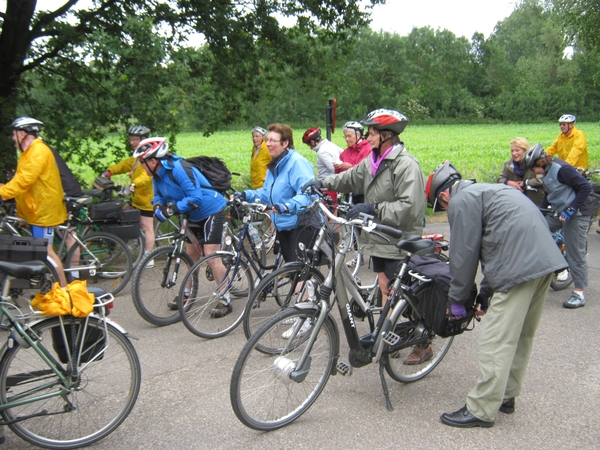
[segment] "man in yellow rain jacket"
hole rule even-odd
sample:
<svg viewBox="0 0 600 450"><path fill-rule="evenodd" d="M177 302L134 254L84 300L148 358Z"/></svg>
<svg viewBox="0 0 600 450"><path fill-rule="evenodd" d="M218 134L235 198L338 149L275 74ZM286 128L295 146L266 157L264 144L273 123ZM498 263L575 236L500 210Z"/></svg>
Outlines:
<svg viewBox="0 0 600 450"><path fill-rule="evenodd" d="M137 158L130 157L117 164L109 166L102 176L109 177L116 174L128 173L131 179L131 185L125 189L125 194L131 194L131 202L132 206L140 211L140 223L141 227L144 231L145 241L145 254L153 249L155 239L152 201L154 197L153 184L152 178L148 176ZM134 152L141 140L148 138L150 131L147 127L140 125L128 127L129 142Z"/></svg>
<svg viewBox="0 0 600 450"><path fill-rule="evenodd" d="M45 238L48 242L48 254L56 264L56 268L62 286L66 286L66 280L61 262L54 250L52 244L54 233L54 227L63 223L67 220L67 214L60 175L54 155L50 149L39 136L43 123L38 120L28 117L22 117L14 120L12 124L12 139L16 146L22 153L17 166L15 175L8 183L0 185L0 196L4 199L15 199L18 216L24 219L31 225L33 237Z"/></svg>
<svg viewBox="0 0 600 450"><path fill-rule="evenodd" d="M555 155L576 168L588 169L588 153L586 137L583 132L575 127L576 117L571 114L565 114L559 118L559 125L562 132L551 145L546 150L547 154Z"/></svg>

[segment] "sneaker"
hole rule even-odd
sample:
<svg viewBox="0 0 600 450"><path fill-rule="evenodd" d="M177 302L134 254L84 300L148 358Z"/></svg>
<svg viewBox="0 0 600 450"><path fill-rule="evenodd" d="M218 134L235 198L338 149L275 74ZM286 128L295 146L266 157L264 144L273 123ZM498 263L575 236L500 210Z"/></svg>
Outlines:
<svg viewBox="0 0 600 450"><path fill-rule="evenodd" d="M154 260L150 260L146 265L146 268L152 268L156 265L155 264Z"/></svg>
<svg viewBox="0 0 600 450"><path fill-rule="evenodd" d="M568 269L566 269L564 270L558 274L557 275L557 281L566 281L569 277L569 273Z"/></svg>
<svg viewBox="0 0 600 450"><path fill-rule="evenodd" d="M420 346L415 347L411 353L403 360L403 365L418 365L429 360L433 357L433 352L432 347L433 346L429 345L425 348L419 347Z"/></svg>
<svg viewBox="0 0 600 450"><path fill-rule="evenodd" d="M312 326L310 322L307 318L304 322L304 323L296 335L296 338L299 338L303 336L308 332L309 332ZM283 333L281 337L284 339L289 339L291 336L293 332L295 325L294 323L288 330Z"/></svg>
<svg viewBox="0 0 600 450"><path fill-rule="evenodd" d="M349 268L353 268L356 267L357 263L357 259L356 257L354 258L346 263L346 264Z"/></svg>
<svg viewBox="0 0 600 450"><path fill-rule="evenodd" d="M223 299L220 299L215 308L213 308L210 312L210 316L213 318L221 318L227 315L232 312L232 307L230 303L227 303L227 301Z"/></svg>
<svg viewBox="0 0 600 450"><path fill-rule="evenodd" d="M563 303L563 307L566 308L570 309L574 309L582 307L585 305L585 299L581 297L576 291L572 292L571 296L567 301Z"/></svg>
<svg viewBox="0 0 600 450"><path fill-rule="evenodd" d="M172 310L178 310L178 297L175 297L174 301L170 302L167 303L168 308ZM189 295L185 295L186 300L188 297L189 299Z"/></svg>
<svg viewBox="0 0 600 450"><path fill-rule="evenodd" d="M298 319L293 317L291 318L286 319L281 322L284 325L292 325L296 323Z"/></svg>

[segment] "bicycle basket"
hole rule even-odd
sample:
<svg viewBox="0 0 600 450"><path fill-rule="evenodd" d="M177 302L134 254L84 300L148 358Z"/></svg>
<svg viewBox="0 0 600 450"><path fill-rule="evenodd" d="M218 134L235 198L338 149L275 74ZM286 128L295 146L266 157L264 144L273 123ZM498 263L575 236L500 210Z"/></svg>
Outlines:
<svg viewBox="0 0 600 450"><path fill-rule="evenodd" d="M78 347L77 343L82 341L83 326L87 322L82 320L79 324L65 324L64 329L66 337L66 341L62 334L60 325L52 328L52 341L53 347L62 363L67 363L69 350L73 359L77 358ZM105 333L105 329L92 326L88 324L85 330L86 332L85 340L82 346L80 360L81 363L87 363L99 355L98 360L104 358L101 353L104 349L106 344ZM70 346L67 350L66 342Z"/></svg>

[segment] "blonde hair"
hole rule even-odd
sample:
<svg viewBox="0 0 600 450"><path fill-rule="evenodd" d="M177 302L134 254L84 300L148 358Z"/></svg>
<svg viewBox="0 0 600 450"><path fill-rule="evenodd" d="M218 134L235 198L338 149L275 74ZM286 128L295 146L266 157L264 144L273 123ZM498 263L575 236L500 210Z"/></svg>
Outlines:
<svg viewBox="0 0 600 450"><path fill-rule="evenodd" d="M509 143L511 147L514 146L519 148L525 151L530 150L531 146L527 139L523 137L517 137L512 140Z"/></svg>

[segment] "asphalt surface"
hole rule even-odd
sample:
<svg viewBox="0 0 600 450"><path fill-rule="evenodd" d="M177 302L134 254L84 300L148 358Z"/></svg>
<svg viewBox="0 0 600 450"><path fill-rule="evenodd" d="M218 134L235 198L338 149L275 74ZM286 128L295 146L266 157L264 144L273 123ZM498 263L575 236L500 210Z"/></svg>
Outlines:
<svg viewBox="0 0 600 450"><path fill-rule="evenodd" d="M499 413L494 428L457 429L441 424L440 413L454 411L464 405L465 395L474 385L478 372L476 361L476 343L486 318L474 330L457 337L445 358L435 370L422 380L411 384L396 383L386 375L394 409L391 413L386 408L378 373L378 366L372 365L357 369L348 378L338 375L331 377L321 396L303 416L285 428L269 433L258 432L247 428L237 420L230 405L229 388L232 369L245 340L241 326L225 338L206 340L193 335L181 324L158 328L145 322L134 309L128 287L116 299L111 317L140 339L134 342L141 361L143 381L137 404L124 424L107 438L91 447L99 449L223 449L240 448L249 449L356 448L471 449L543 448L548 449L596 449L600 447L600 351L597 346L600 318L600 237L593 228L588 236L589 248L588 260L590 285L586 291L586 307L575 310L564 309L561 304L569 297L570 291L550 291L521 396L517 398L516 412L510 416ZM33 448L7 429L5 444L0 448L17 449ZM425 232L449 233L448 224L429 224ZM347 347L342 335L341 360L347 361ZM369 277L366 266L361 276Z"/></svg>

